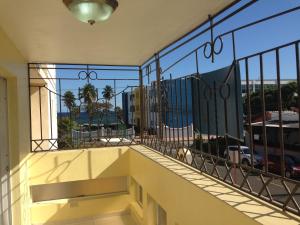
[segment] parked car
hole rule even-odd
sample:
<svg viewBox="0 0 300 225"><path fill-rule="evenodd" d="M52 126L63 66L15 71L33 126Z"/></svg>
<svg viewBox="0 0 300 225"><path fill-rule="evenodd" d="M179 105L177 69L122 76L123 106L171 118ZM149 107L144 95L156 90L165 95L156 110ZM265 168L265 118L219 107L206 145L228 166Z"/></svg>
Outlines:
<svg viewBox="0 0 300 225"><path fill-rule="evenodd" d="M251 150L246 146L240 146L240 159L242 164L245 165L250 166L251 164ZM261 168L263 165L263 157L258 154L254 149L253 152L253 166ZM234 159L232 157L233 153L239 150L239 146L235 145L231 145L233 146L228 146L229 158L230 161L234 161ZM224 157L227 158L227 151L225 148L224 153ZM238 162L238 154L237 157L236 162Z"/></svg>
<svg viewBox="0 0 300 225"><path fill-rule="evenodd" d="M295 178L300 177L300 160L297 158L291 155L285 155L285 170L284 172L286 177L289 178ZM279 175L281 174L281 156L279 155L268 155L268 171Z"/></svg>

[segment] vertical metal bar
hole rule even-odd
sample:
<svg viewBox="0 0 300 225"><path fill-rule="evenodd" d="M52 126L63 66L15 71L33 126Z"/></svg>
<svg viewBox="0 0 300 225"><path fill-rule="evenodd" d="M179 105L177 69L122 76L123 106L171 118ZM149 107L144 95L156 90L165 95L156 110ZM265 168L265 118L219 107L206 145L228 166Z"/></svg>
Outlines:
<svg viewBox="0 0 300 225"><path fill-rule="evenodd" d="M149 102L150 112L150 118L152 117L150 124L152 121L151 128L151 133L152 131L150 146L153 147L154 134L156 136L157 136L157 132L156 117L157 116L156 109L156 92L156 88L155 83L152 82L150 91L151 93L151 97ZM157 137L154 138L157 139Z"/></svg>
<svg viewBox="0 0 300 225"><path fill-rule="evenodd" d="M53 134L52 121L52 96L51 98L52 93L53 92L49 91L49 98L50 112L50 125L51 139L53 138Z"/></svg>
<svg viewBox="0 0 300 225"><path fill-rule="evenodd" d="M234 76L235 94L235 110L237 123L236 124L237 133L237 137L239 141L238 142L238 152L239 150L238 159L238 164L242 163L241 162L241 135L240 122L241 122L239 118L240 118L240 113L238 101L238 95L242 94L240 93L238 93L238 85L237 73L236 62L235 60L234 71Z"/></svg>
<svg viewBox="0 0 300 225"><path fill-rule="evenodd" d="M151 89L148 85L147 87L147 92L146 90L147 95L145 96L147 96L146 100L147 108L147 132L148 130L147 135L147 142L148 146L150 144L151 136L151 128L152 130L151 123Z"/></svg>
<svg viewBox="0 0 300 225"><path fill-rule="evenodd" d="M214 92L214 109L215 119L216 135L216 144L217 158L219 158L219 143L218 136L219 138L218 122L218 117L217 106L218 108L217 99L217 94L216 96L217 90L216 82L215 80L213 84Z"/></svg>
<svg viewBox="0 0 300 225"><path fill-rule="evenodd" d="M29 126L30 130L29 129L30 139L30 151L33 151L32 146L32 119L31 102L31 92L30 75L30 65L28 62L27 67L27 73L28 88L29 108L29 124L30 122Z"/></svg>
<svg viewBox="0 0 300 225"><path fill-rule="evenodd" d="M143 142L141 143L145 144L146 144L146 143L148 139L148 122L149 124L148 119L149 119L148 116L148 111L147 107L148 103L148 88L146 85L144 88L143 104L144 108L143 110L144 112L144 121L145 119L144 126L144 131L146 128L146 136L145 134L144 136L145 132L143 132Z"/></svg>
<svg viewBox="0 0 300 225"><path fill-rule="evenodd" d="M59 104L60 108L59 106L60 110L60 120L62 117L62 100L61 85L61 78L58 78L59 88Z"/></svg>
<svg viewBox="0 0 300 225"><path fill-rule="evenodd" d="M117 102L116 95L117 91L116 90L116 79L114 79L114 106L115 120L117 124L117 132L118 130L118 123L119 125L118 120L116 109Z"/></svg>
<svg viewBox="0 0 300 225"><path fill-rule="evenodd" d="M282 111L282 100L281 87L281 83L280 78L281 80L280 61L280 56L279 49L276 49L276 65L277 79L278 97L278 104L279 122L279 141L280 145L281 161L281 174L284 178L285 174L285 156L284 147L283 130Z"/></svg>
<svg viewBox="0 0 300 225"><path fill-rule="evenodd" d="M183 102L182 97L183 99L182 90L182 80L183 79L179 78L180 84L179 82L180 94L180 110L181 120L182 138L182 145L184 148L185 144L184 129L184 125L183 110Z"/></svg>
<svg viewBox="0 0 300 225"><path fill-rule="evenodd" d="M233 32L231 33L232 39L232 46L233 50L232 48L233 52L233 58L235 62L236 59L236 53L235 38L235 33Z"/></svg>
<svg viewBox="0 0 300 225"><path fill-rule="evenodd" d="M210 128L210 113L209 108L210 110L209 104L209 100L211 96L208 96L207 97L206 101L207 119L207 130L208 146L207 144L208 148L208 152L211 156L211 147L210 143L211 145ZM210 92L209 92L210 94L209 95L211 94L211 89L212 88L208 87Z"/></svg>
<svg viewBox="0 0 300 225"><path fill-rule="evenodd" d="M147 108L147 142L148 146L150 144L151 136L151 90L150 86L147 86L147 92L146 90L147 95L145 96L147 96L146 100Z"/></svg>
<svg viewBox="0 0 300 225"><path fill-rule="evenodd" d="M202 129L201 112L201 105L202 103L201 98L201 94L200 90L201 86L200 84L201 80L200 74L198 74L197 88L198 104L198 113L199 127L199 131L200 143L198 144L200 144L199 148L200 146L200 150L201 154L203 151L203 147L202 143L203 145L202 134Z"/></svg>
<svg viewBox="0 0 300 225"><path fill-rule="evenodd" d="M196 97L195 90L195 83L197 80L193 77L190 79L191 83L191 90L192 106L191 108L192 112L192 117L193 133L193 138L192 143L194 144L194 148L193 151L195 152L196 147L195 138L195 124L196 116L194 107L195 105L195 95Z"/></svg>
<svg viewBox="0 0 300 225"><path fill-rule="evenodd" d="M214 40L213 25L213 19L211 15L208 16L210 24L210 28L211 44L211 62L214 63Z"/></svg>
<svg viewBox="0 0 300 225"><path fill-rule="evenodd" d="M141 143L145 142L144 141L144 125L145 115L144 98L145 97L144 93L143 76L143 72L141 66L139 68L139 75L140 97L140 131Z"/></svg>
<svg viewBox="0 0 300 225"><path fill-rule="evenodd" d="M299 60L300 60L299 53L299 43L298 41L295 45L296 60L296 64L297 80L297 86L298 102L298 110L300 110L300 63ZM300 139L300 111L298 113L299 119L298 117L299 126L298 124L299 128L298 130L299 134L299 141Z"/></svg>
<svg viewBox="0 0 300 225"><path fill-rule="evenodd" d="M42 110L41 101L42 103L41 98L41 87L38 87L39 91L39 106L40 120L40 132L41 140L43 140L43 129L42 114Z"/></svg>
<svg viewBox="0 0 300 225"><path fill-rule="evenodd" d="M155 138L155 148L157 148L157 145L160 140L160 127L158 122L160 115L159 115L160 113L158 105L158 96L157 89L158 91L157 83L154 83L154 88L155 86L154 92L155 90L155 95L153 101L154 99L154 114L155 124L154 122L155 126L156 134L154 138Z"/></svg>
<svg viewBox="0 0 300 225"><path fill-rule="evenodd" d="M167 134L167 124L166 126L167 120L167 106L168 102L167 97L167 90L166 85L167 87L167 82L165 79L162 83L163 101L164 99L164 101L161 107L162 107L162 111L164 114L164 121L163 125L164 129L163 139L166 143L165 144L164 154L166 152Z"/></svg>
<svg viewBox="0 0 300 225"><path fill-rule="evenodd" d="M188 102L188 98L189 100L187 93L188 89L187 84L187 77L185 77L185 107L186 119L187 135L188 146L187 147L191 146L190 145L189 130L189 115ZM189 97L191 97L190 95Z"/></svg>
<svg viewBox="0 0 300 225"><path fill-rule="evenodd" d="M171 113L172 115L172 126L173 140L173 144L175 147L175 133L174 118L174 112L173 103L174 105L173 98L173 81L171 73L170 76L170 88L171 94L170 98L171 98L170 108L171 106L169 114L171 119Z"/></svg>
<svg viewBox="0 0 300 225"><path fill-rule="evenodd" d="M197 85L198 101L198 111L199 129L200 147L199 145L201 155L203 151L203 146L202 143L203 145L202 141L203 143L202 137L203 139L202 134L202 129L201 112L201 103L202 105L201 96L201 77L200 72L197 77L198 81L197 79Z"/></svg>
<svg viewBox="0 0 300 225"><path fill-rule="evenodd" d="M268 154L267 143L266 126L266 119L265 106L265 102L264 85L264 71L263 62L263 58L262 54L259 55L260 71L260 81L261 93L262 109L263 127L263 135L264 153L264 160L265 172L268 173Z"/></svg>
<svg viewBox="0 0 300 225"><path fill-rule="evenodd" d="M199 73L199 67L198 54L198 50L196 50L195 52L195 56L196 70L198 76Z"/></svg>
<svg viewBox="0 0 300 225"><path fill-rule="evenodd" d="M227 114L228 116L227 103L227 99L225 98L222 100L224 101L224 105L225 119L225 137L226 153L226 157L227 161L230 159L229 154L228 139L228 118Z"/></svg>
<svg viewBox="0 0 300 225"><path fill-rule="evenodd" d="M134 100L135 99L131 99L131 97L133 94L133 87L131 87L131 92L130 96L131 106L130 105L131 110L129 111L131 111L131 115L132 129L132 137L131 137L133 140L134 136L134 134L133 136L135 130L134 127L134 110L135 112L134 104L132 104Z"/></svg>
<svg viewBox="0 0 300 225"><path fill-rule="evenodd" d="M158 113L159 131L159 139L162 139L162 126L161 103L161 71L159 55L157 54L155 54L156 70L156 75L157 89L157 93Z"/></svg>
<svg viewBox="0 0 300 225"><path fill-rule="evenodd" d="M177 81L180 81L180 79L175 79L174 82L175 80L174 86L175 84L174 90L175 88L175 94L176 104L175 102L176 108L176 116L177 132L177 144L178 146L176 147L179 147L180 143L179 140L180 136L179 131L180 124L179 123L179 110L178 106L179 108L178 101L178 96L177 91L178 93L177 86L178 88L177 83Z"/></svg>
<svg viewBox="0 0 300 225"><path fill-rule="evenodd" d="M170 74L168 86L168 90L170 90L170 95L169 97L169 92L167 96L168 101L167 110L168 120L169 130L168 128L169 140L169 144L171 144L171 114L172 98L172 78L171 74ZM172 147L170 146L169 146L170 148Z"/></svg>
<svg viewBox="0 0 300 225"><path fill-rule="evenodd" d="M238 86L239 84L237 82L237 70L236 53L235 38L235 34L236 33L232 32L232 44L233 50L234 68L234 76L235 94L235 104L236 110L235 108L236 113L237 125L237 136L239 141L238 142L238 162L240 165L241 161L241 147L240 138L241 140L240 133L240 122L239 118L240 111L238 105L238 95L242 94L240 93L238 93Z"/></svg>
<svg viewBox="0 0 300 225"><path fill-rule="evenodd" d="M253 163L254 159L253 141L252 118L251 99L251 97L249 85L249 71L248 62L248 58L245 59L246 78L246 82L247 100L247 108L248 114L247 112L248 122L248 132L250 137L249 138L250 143L251 159L251 166L253 169L254 165Z"/></svg>

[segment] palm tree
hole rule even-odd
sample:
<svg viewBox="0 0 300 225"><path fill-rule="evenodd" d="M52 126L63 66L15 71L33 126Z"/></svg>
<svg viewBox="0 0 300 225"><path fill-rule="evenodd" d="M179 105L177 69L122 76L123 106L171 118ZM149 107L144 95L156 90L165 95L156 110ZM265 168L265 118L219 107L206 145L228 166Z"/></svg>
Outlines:
<svg viewBox="0 0 300 225"><path fill-rule="evenodd" d="M113 90L111 86L107 85L106 85L103 90L103 92L102 90L103 97L106 101L107 102L108 102L112 99L113 95Z"/></svg>
<svg viewBox="0 0 300 225"><path fill-rule="evenodd" d="M83 101L85 104L85 109L88 115L89 119L89 129L91 132L91 125L95 111L95 104L97 100L97 92L96 88L92 84L88 83L81 89L79 95L80 99L83 99ZM91 133L90 134L91 136Z"/></svg>
<svg viewBox="0 0 300 225"><path fill-rule="evenodd" d="M64 94L63 99L65 106L68 108L69 112L69 117L71 121L71 114L73 109L76 105L75 100L76 100L74 95L73 92L69 91L66 91Z"/></svg>
<svg viewBox="0 0 300 225"><path fill-rule="evenodd" d="M105 100L105 106L104 111L108 113L109 111L112 106L109 102L112 98L113 96L113 88L111 86L107 85L106 85L103 90L102 93L103 97Z"/></svg>

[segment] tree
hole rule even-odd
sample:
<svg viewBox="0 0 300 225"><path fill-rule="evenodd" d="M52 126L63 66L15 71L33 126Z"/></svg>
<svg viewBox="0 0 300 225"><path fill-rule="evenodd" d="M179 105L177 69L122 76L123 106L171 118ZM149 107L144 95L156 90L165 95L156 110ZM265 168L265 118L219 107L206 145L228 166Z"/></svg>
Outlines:
<svg viewBox="0 0 300 225"><path fill-rule="evenodd" d="M88 115L89 121L89 129L91 132L91 126L94 114L96 111L96 104L95 104L97 100L97 92L96 88L92 84L88 83L81 89L79 95L80 99L83 99L83 101L85 104L85 109ZM91 133L90 134L91 136Z"/></svg>
<svg viewBox="0 0 300 225"><path fill-rule="evenodd" d="M67 90L64 94L63 99L63 101L66 107L68 108L69 112L69 117L71 120L72 109L73 111L73 109L76 105L75 101L76 99L73 93L74 92L68 91Z"/></svg>
<svg viewBox="0 0 300 225"><path fill-rule="evenodd" d="M282 105L282 109L285 110L289 110L293 107L297 107L298 96L297 93L297 83L295 82L290 82L290 83L282 85L281 87ZM271 86L267 86L266 84L264 92L265 104L265 111L277 111L278 109L278 92L279 94L277 87ZM262 105L261 92L260 90L258 91L250 94L250 99L251 110L252 116L262 115L263 110ZM248 109L247 105L248 97L247 95L244 99L244 111L247 115L248 113Z"/></svg>
<svg viewBox="0 0 300 225"><path fill-rule="evenodd" d="M113 95L113 90L111 86L107 85L106 85L103 90L103 92L102 90L103 97L106 101L107 102L108 102L112 99Z"/></svg>
<svg viewBox="0 0 300 225"><path fill-rule="evenodd" d="M110 108L112 108L112 106L109 101L112 99L113 95L113 90L111 86L107 85L106 85L103 90L102 92L103 96L103 97L105 100L105 107L103 111L107 113L108 115Z"/></svg>
<svg viewBox="0 0 300 225"><path fill-rule="evenodd" d="M73 148L72 131L77 125L76 122L72 121L70 118L64 117L65 118L60 118L58 121L58 146L60 149L67 148Z"/></svg>

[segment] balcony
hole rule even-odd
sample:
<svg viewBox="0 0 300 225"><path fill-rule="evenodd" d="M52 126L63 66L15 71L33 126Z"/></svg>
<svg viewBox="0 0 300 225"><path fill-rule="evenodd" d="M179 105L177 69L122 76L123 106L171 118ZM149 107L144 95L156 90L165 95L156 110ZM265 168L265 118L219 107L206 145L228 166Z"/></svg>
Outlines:
<svg viewBox="0 0 300 225"><path fill-rule="evenodd" d="M6 225L118 224L122 225L245 224L300 224L300 200L300 156L299 101L300 85L299 32L295 28L300 16L300 5L296 2L278 1L272 5L266 0L219 1L189 0L183 10L182 1L162 2L119 1L119 7L108 21L91 25L75 20L61 1L50 1L47 6L37 0L30 0L25 3L3 0L0 4L0 58L0 161L1 183L0 220Z"/></svg>

